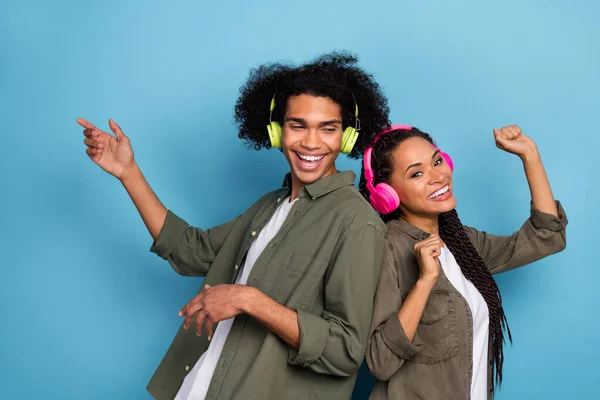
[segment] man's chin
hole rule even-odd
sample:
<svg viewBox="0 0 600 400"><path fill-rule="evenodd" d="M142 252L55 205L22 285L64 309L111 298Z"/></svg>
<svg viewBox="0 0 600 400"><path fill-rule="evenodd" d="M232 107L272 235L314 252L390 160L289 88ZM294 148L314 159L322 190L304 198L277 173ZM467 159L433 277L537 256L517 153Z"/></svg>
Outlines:
<svg viewBox="0 0 600 400"><path fill-rule="evenodd" d="M336 171L335 165L329 164L324 164L313 170L306 170L297 165L293 162L290 163L290 168L292 175L294 181L301 184L302 186L311 184L316 182L332 174Z"/></svg>

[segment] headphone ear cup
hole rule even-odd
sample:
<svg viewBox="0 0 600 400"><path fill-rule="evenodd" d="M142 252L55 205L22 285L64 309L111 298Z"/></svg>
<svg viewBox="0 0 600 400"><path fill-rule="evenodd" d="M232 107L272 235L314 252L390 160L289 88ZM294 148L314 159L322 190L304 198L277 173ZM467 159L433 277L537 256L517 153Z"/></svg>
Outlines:
<svg viewBox="0 0 600 400"><path fill-rule="evenodd" d="M349 127L345 129L343 133L341 146L340 150L343 154L345 149L349 138L349 131L351 128Z"/></svg>
<svg viewBox="0 0 600 400"><path fill-rule="evenodd" d="M349 154L352 150L356 142L358 136L358 132L355 128L351 127L347 127L344 132L342 140L341 152L344 154Z"/></svg>
<svg viewBox="0 0 600 400"><path fill-rule="evenodd" d="M375 186L375 191L370 193L370 197L371 203L377 211L383 214L388 214L394 211L399 207L400 203L400 199L398 193L388 184L384 183L380 183Z"/></svg>
<svg viewBox="0 0 600 400"><path fill-rule="evenodd" d="M449 166L452 172L453 170L454 172L454 165L451 157L446 153L440 150L440 153L442 157L443 157L445 161Z"/></svg>
<svg viewBox="0 0 600 400"><path fill-rule="evenodd" d="M270 140L272 147L277 148L281 148L281 139L282 137L281 128L278 122L274 121L267 125L267 128L269 135Z"/></svg>

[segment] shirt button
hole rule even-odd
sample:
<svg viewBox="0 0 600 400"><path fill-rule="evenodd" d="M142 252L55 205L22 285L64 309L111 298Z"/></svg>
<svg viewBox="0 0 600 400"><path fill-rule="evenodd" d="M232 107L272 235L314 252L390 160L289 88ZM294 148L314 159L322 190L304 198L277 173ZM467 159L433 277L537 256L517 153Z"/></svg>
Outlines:
<svg viewBox="0 0 600 400"><path fill-rule="evenodd" d="M186 365L185 368L186 371L189 371L190 368L189 365Z"/></svg>
<svg viewBox="0 0 600 400"><path fill-rule="evenodd" d="M239 269L239 266L236 264L234 268L236 271Z"/></svg>
<svg viewBox="0 0 600 400"><path fill-rule="evenodd" d="M281 198L278 198L277 201L278 204L281 200Z"/></svg>
<svg viewBox="0 0 600 400"><path fill-rule="evenodd" d="M254 231L250 234L253 236L257 235L256 234L256 231Z"/></svg>

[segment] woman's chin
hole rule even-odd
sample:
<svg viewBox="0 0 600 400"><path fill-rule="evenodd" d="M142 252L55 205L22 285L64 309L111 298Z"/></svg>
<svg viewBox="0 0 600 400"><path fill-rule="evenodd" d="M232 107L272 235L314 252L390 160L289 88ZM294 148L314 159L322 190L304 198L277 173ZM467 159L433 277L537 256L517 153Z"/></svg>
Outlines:
<svg viewBox="0 0 600 400"><path fill-rule="evenodd" d="M431 210L432 211L437 214L448 212L456 208L456 200L454 196L449 197L449 198L442 201L436 201L430 200L430 204Z"/></svg>

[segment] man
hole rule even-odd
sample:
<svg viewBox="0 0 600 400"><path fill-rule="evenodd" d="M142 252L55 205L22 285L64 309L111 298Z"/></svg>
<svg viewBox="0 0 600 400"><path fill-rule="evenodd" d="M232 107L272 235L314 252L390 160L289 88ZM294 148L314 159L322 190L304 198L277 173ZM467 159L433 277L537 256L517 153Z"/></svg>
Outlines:
<svg viewBox="0 0 600 400"><path fill-rule="evenodd" d="M350 171L338 172L335 165L338 154L343 151L356 159L372 141L374 134L389 125L386 99L372 77L356 66L357 58L343 53L332 53L305 65L274 64L264 65L252 71L236 104L235 113L240 136L256 149L276 147L281 149L290 166L283 188L266 194L242 215L223 225L207 230L192 227L163 206L146 181L134 159L129 140L114 121L109 121L114 137L81 118L77 122L83 126L87 153L94 162L121 181L140 213L154 241L151 250L169 262L176 272L188 276L205 276L204 287L180 312L185 321L148 386L149 392L158 400L239 399L349 399L367 345L374 297L384 244L384 224L354 187L355 174Z"/></svg>

